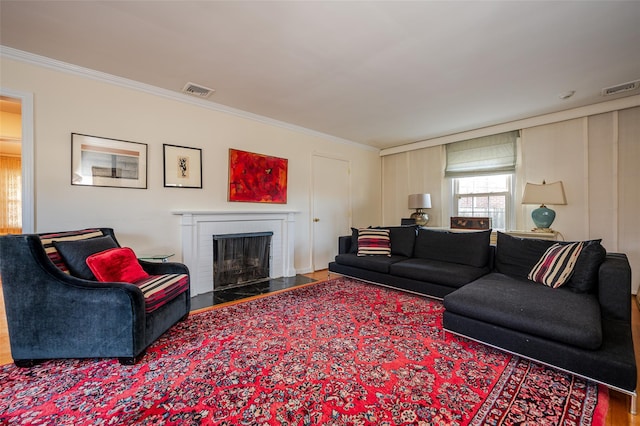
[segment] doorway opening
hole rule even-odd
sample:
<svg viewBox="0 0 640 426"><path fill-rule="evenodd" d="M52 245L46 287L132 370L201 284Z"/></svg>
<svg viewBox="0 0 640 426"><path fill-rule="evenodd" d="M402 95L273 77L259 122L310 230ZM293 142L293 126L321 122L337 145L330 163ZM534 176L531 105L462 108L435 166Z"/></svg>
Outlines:
<svg viewBox="0 0 640 426"><path fill-rule="evenodd" d="M0 235L11 234L19 234L23 232L23 202L22 198L23 190L22 137L22 103L20 99L6 96L0 96Z"/></svg>

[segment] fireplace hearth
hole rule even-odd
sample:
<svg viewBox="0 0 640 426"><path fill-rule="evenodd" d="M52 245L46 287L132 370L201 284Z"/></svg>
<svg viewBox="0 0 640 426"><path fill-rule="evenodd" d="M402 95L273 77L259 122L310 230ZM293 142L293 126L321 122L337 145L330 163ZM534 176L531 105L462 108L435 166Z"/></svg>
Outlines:
<svg viewBox="0 0 640 426"><path fill-rule="evenodd" d="M273 232L252 232L250 233L240 233L213 235L213 290L218 291L256 283L270 279L270 249Z"/></svg>

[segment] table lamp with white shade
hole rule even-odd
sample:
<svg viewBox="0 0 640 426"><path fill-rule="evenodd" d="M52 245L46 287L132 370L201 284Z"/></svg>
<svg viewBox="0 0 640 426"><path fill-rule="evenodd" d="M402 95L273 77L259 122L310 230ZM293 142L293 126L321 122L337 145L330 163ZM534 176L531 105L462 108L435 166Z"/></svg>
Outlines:
<svg viewBox="0 0 640 426"><path fill-rule="evenodd" d="M551 225L555 219L556 215L555 211L547 207L546 204L555 205L565 205L567 204L562 182L560 181L547 184L544 180L542 184L526 183L522 200L522 204L539 204L540 207L532 211L531 216L536 228L533 229L534 232L552 232Z"/></svg>
<svg viewBox="0 0 640 426"><path fill-rule="evenodd" d="M426 226L429 220L429 217L427 213L422 210L431 208L431 201L430 194L410 194L408 200L408 207L411 209L416 209L416 211L410 215L411 219L414 219L416 224L422 226Z"/></svg>

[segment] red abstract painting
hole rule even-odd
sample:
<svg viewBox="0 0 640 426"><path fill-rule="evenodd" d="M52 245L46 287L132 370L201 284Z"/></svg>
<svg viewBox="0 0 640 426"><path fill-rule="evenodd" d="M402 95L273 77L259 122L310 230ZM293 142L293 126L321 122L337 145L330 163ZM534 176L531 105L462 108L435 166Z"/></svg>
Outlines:
<svg viewBox="0 0 640 426"><path fill-rule="evenodd" d="M246 202L274 203L287 204L287 176L288 160L286 159L232 149L229 149L229 201Z"/></svg>

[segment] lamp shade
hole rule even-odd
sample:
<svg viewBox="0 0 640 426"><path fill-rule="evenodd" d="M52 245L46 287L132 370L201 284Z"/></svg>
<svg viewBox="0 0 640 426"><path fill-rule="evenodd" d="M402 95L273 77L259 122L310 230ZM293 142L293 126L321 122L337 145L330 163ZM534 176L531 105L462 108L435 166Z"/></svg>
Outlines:
<svg viewBox="0 0 640 426"><path fill-rule="evenodd" d="M410 194L408 200L408 208L412 209L416 209L431 208L431 201L430 194Z"/></svg>
<svg viewBox="0 0 640 426"><path fill-rule="evenodd" d="M551 183L544 183L540 184L526 183L522 200L522 204L534 204L543 205L547 204L554 205L566 205L566 199L562 183L562 181Z"/></svg>

